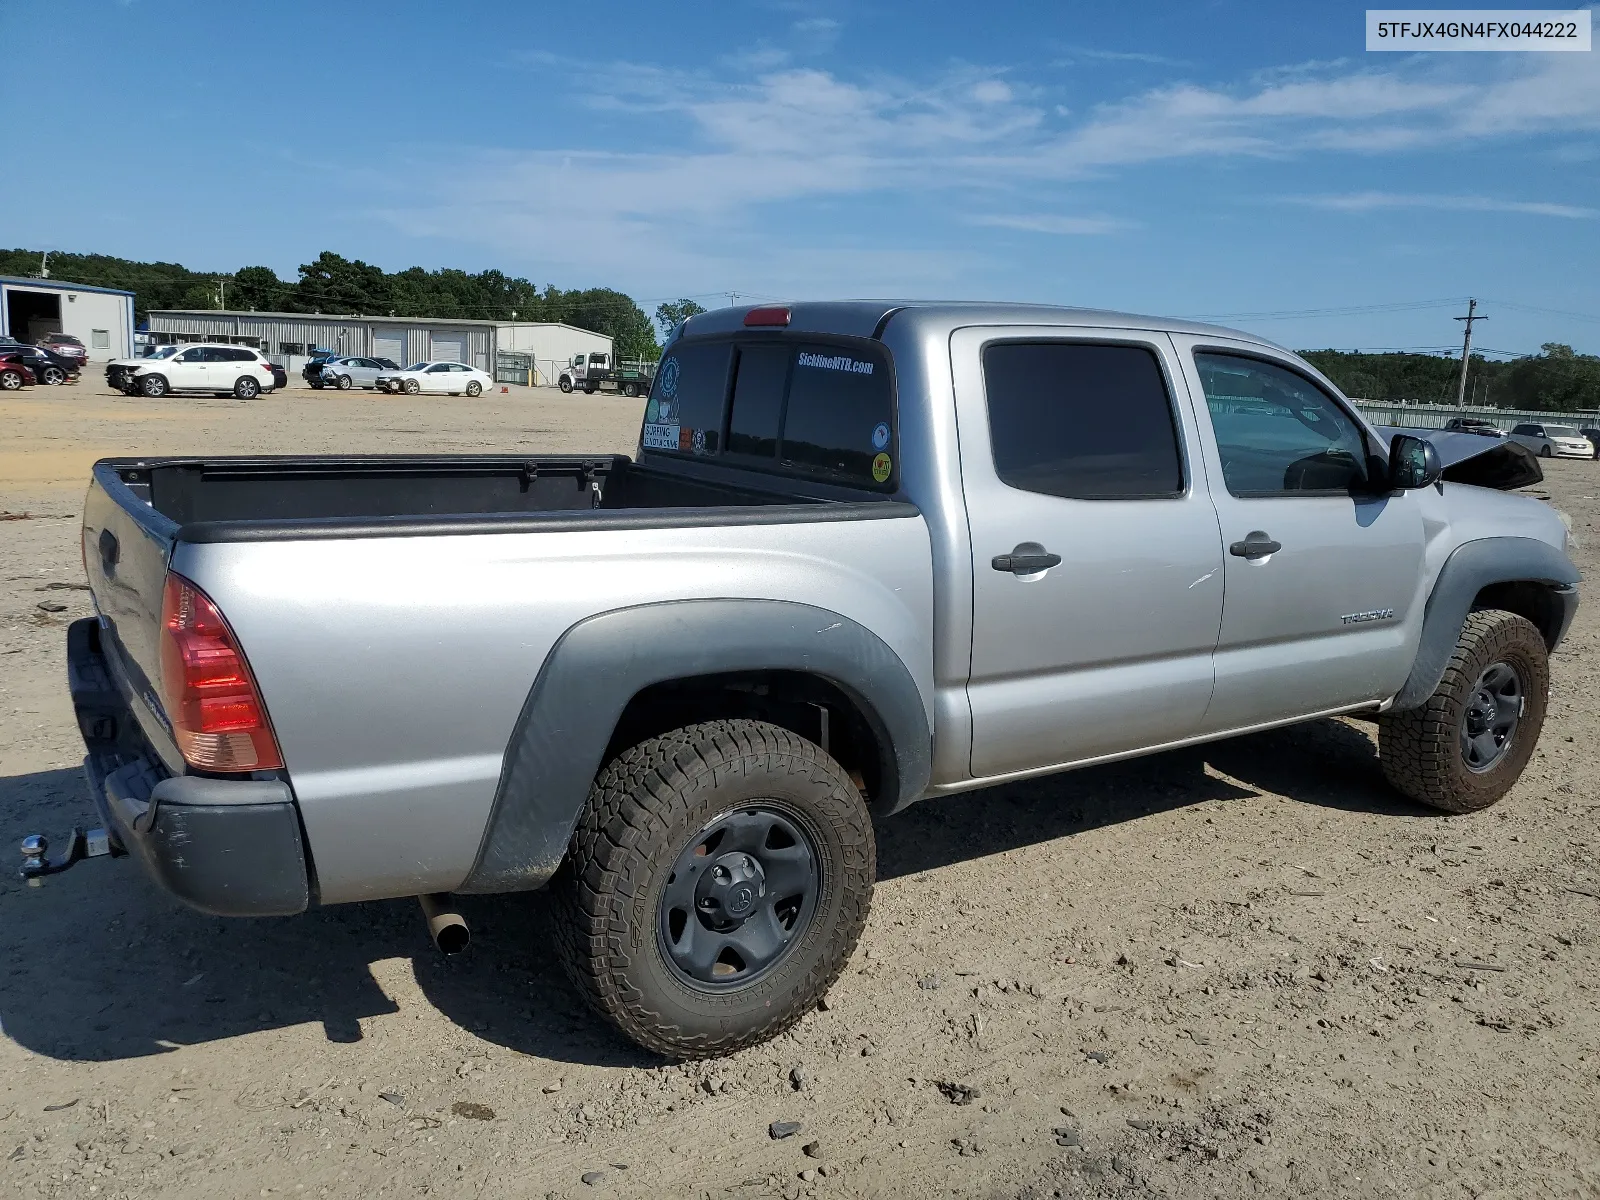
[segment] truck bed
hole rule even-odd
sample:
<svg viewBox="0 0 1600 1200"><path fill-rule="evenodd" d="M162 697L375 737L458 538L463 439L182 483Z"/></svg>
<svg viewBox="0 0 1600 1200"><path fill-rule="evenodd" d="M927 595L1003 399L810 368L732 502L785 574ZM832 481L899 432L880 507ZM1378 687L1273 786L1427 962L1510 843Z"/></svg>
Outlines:
<svg viewBox="0 0 1600 1200"><path fill-rule="evenodd" d="M320 456L102 461L96 469L103 486L124 485L133 496L179 528L178 541L201 542L413 532L419 524L448 530L491 523L499 529L553 517L564 525L587 514L608 523L711 520L842 519L852 516L890 515L885 509L907 507L878 494L821 486L809 488L774 476L769 487L686 463L665 469L639 464L626 456L390 456Z"/></svg>

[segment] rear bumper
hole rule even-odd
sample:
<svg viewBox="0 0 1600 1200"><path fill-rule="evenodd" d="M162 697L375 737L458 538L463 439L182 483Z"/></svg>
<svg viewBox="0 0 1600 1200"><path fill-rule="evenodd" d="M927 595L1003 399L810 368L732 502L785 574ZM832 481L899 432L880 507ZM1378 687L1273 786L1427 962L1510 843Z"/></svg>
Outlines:
<svg viewBox="0 0 1600 1200"><path fill-rule="evenodd" d="M200 911L221 916L288 915L305 911L310 903L310 877L297 807L288 784L279 780L235 780L170 774L150 746L116 688L100 642L98 621L92 618L74 622L68 630L68 678L74 706L88 753L83 765L88 786L107 828L165 890Z"/></svg>

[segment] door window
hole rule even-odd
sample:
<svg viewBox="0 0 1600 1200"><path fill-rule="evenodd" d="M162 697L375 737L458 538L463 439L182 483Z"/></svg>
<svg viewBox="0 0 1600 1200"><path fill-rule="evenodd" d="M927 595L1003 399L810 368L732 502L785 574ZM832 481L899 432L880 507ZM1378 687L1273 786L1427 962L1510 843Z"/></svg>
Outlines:
<svg viewBox="0 0 1600 1200"><path fill-rule="evenodd" d="M1221 353L1196 353L1195 360L1218 443L1225 483L1230 494L1243 498L1347 492L1367 484L1367 444L1359 426L1332 398L1304 377L1284 367L1255 358Z"/></svg>
<svg viewBox="0 0 1600 1200"><path fill-rule="evenodd" d="M1062 342L1002 342L984 347L983 366L992 451L997 476L1009 487L1069 499L1124 499L1174 497L1183 492L1183 470L1169 394L1157 356L1148 347Z"/></svg>
<svg viewBox="0 0 1600 1200"><path fill-rule="evenodd" d="M452 368L447 364L438 364L428 368L428 373L447 373Z"/></svg>

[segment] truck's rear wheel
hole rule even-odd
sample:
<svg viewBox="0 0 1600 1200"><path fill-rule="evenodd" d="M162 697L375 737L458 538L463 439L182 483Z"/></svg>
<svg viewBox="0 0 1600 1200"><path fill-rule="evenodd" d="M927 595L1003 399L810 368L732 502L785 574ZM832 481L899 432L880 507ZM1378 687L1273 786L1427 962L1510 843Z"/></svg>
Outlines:
<svg viewBox="0 0 1600 1200"><path fill-rule="evenodd" d="M861 934L870 902L876 866L874 832L866 804L842 767L813 743L774 725L747 719L688 726L637 745L602 768L585 807L557 883L559 938L569 972L592 1005L638 1045L671 1058L699 1058L724 1054L773 1038L811 1009L841 972Z"/></svg>
<svg viewBox="0 0 1600 1200"><path fill-rule="evenodd" d="M632 382L628 382L623 385L622 390L625 397L632 398L636 398L638 394L638 388L636 384Z"/></svg>
<svg viewBox="0 0 1600 1200"><path fill-rule="evenodd" d="M1380 756L1386 779L1409 798L1453 814L1476 811L1494 804L1515 784L1535 750L1547 709L1549 680L1547 647L1538 629L1526 618L1499 609L1469 613L1455 651L1434 694L1419 708L1380 716Z"/></svg>

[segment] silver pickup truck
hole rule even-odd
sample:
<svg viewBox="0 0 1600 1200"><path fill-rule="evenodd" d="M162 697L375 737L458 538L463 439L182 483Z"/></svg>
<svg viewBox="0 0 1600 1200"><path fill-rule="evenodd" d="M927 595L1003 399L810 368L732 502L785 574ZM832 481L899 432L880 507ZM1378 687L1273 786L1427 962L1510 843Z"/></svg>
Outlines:
<svg viewBox="0 0 1600 1200"><path fill-rule="evenodd" d="M1246 334L1188 322L1036 306L847 302L726 309L693 317L666 348L647 401L637 456L420 456L104 460L95 466L82 529L85 563L98 615L69 629L69 678L103 828L58 853L30 838L23 872L36 880L87 854L131 852L167 890L210 914L292 914L319 905L418 895L442 949L466 939L449 895L555 888L560 950L580 990L630 1039L670 1057L717 1055L774 1036L815 1004L849 959L875 884L874 824L919 800L1340 713L1375 714L1387 779L1413 800L1458 813L1490 806L1514 784L1536 746L1548 702L1548 659L1575 614L1578 581L1561 518L1541 500L1468 482L1429 439L1375 431L1326 379L1293 354Z"/></svg>

